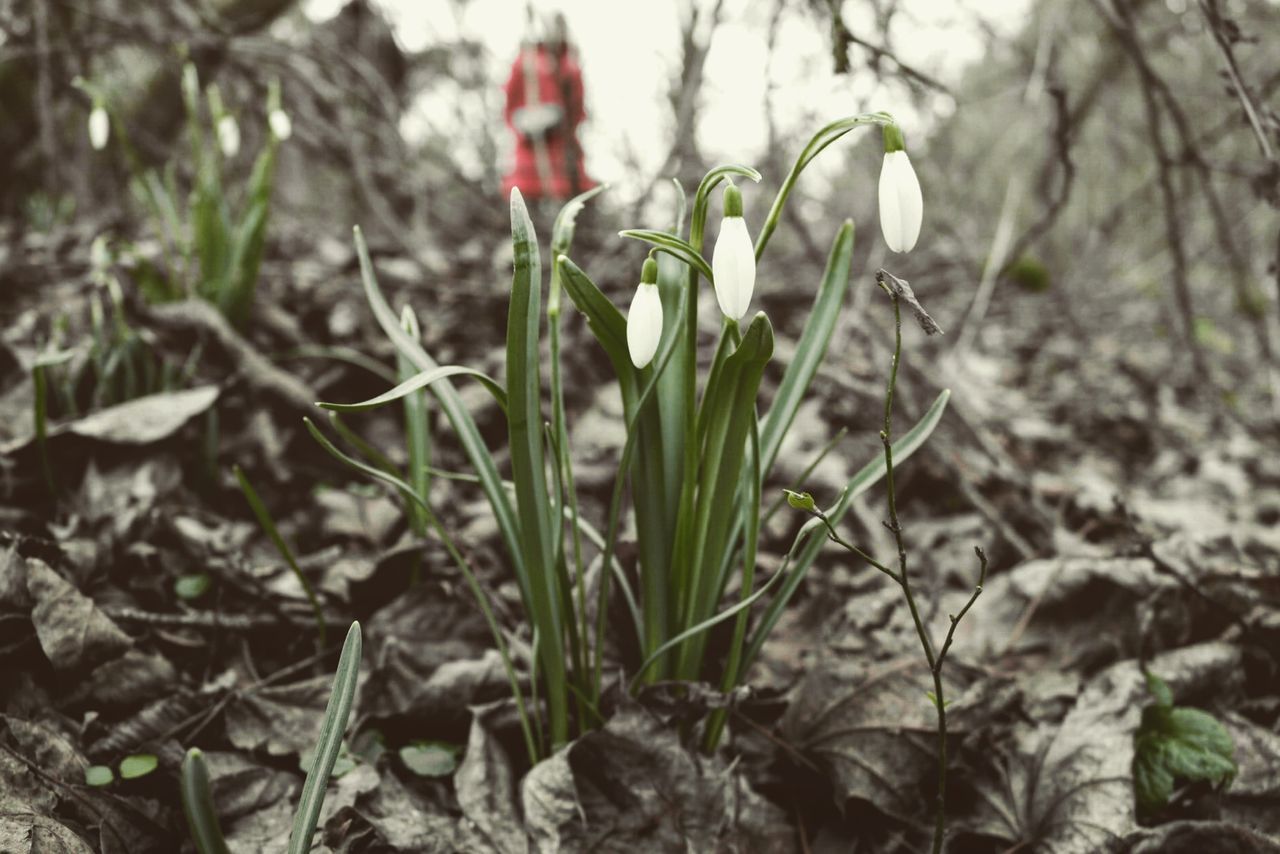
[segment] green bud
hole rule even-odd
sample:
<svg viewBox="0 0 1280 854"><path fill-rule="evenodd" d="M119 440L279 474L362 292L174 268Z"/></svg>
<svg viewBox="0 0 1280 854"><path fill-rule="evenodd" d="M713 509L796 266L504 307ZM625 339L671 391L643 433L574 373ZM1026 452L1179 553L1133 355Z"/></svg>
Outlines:
<svg viewBox="0 0 1280 854"><path fill-rule="evenodd" d="M883 126L883 132L884 150L885 154L897 151L905 151L905 145L904 138L900 127L895 123L888 123Z"/></svg>
<svg viewBox="0 0 1280 854"><path fill-rule="evenodd" d="M730 183L725 188L723 199L723 213L725 217L743 217L743 206L741 194L738 188L734 184Z"/></svg>
<svg viewBox="0 0 1280 854"><path fill-rule="evenodd" d="M656 259L651 255L645 259L642 269L640 280L641 284L656 284L658 275L658 265Z"/></svg>
<svg viewBox="0 0 1280 854"><path fill-rule="evenodd" d="M401 318L401 327L411 339L418 343L421 339L421 334L418 319L410 306L406 304L402 307Z"/></svg>
<svg viewBox="0 0 1280 854"><path fill-rule="evenodd" d="M800 493L794 492L790 490L784 490L789 504L792 508L811 513L816 513L817 509L812 495L806 492Z"/></svg>

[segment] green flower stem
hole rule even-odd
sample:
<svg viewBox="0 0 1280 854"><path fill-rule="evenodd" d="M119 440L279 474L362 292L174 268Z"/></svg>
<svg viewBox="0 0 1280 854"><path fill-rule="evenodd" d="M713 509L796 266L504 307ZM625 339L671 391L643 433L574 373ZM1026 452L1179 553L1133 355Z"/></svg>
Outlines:
<svg viewBox="0 0 1280 854"><path fill-rule="evenodd" d="M889 113L878 112L857 115L837 120L826 125L817 132L803 150L779 190L756 240L755 249L756 259L760 259L773 233L776 229L787 200L801 173L813 159L827 147L855 128L866 125L887 125L895 122Z"/></svg>
<svg viewBox="0 0 1280 854"><path fill-rule="evenodd" d="M553 252L547 313L550 354L550 391L552 411L552 433L557 450L555 463L566 499L558 526L557 549L563 556L564 550L563 514L568 513L572 548L573 586L577 599L576 615L577 633L581 642L575 645L575 666L578 680L584 687L590 685L589 644L590 630L586 599L586 586L580 529L578 523L579 514L564 400L561 360L561 257L568 246L555 246ZM579 730L585 726L584 705L594 703L594 699L575 690L579 705Z"/></svg>

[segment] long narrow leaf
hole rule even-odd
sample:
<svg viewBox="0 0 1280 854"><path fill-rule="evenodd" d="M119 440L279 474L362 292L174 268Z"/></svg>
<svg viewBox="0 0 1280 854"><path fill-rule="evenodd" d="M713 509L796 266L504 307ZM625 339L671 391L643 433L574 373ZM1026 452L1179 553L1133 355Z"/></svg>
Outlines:
<svg viewBox="0 0 1280 854"><path fill-rule="evenodd" d="M344 643L311 766L304 785L289 841L288 854L305 854L309 851L325 797L328 781L340 750L353 703L359 675L362 645L360 624L353 621Z"/></svg>
<svg viewBox="0 0 1280 854"><path fill-rule="evenodd" d="M635 375L630 359L626 336L626 319L588 276L570 258L564 257L559 262L564 287L577 308L586 316L590 330L604 349L620 382L626 385L634 385Z"/></svg>
<svg viewBox="0 0 1280 854"><path fill-rule="evenodd" d="M639 240L653 245L661 251L669 253L697 270L709 281L713 281L712 269L700 252L687 242L673 235L661 231L641 229L629 229L619 232L619 236Z"/></svg>
<svg viewBox="0 0 1280 854"><path fill-rule="evenodd" d="M270 513L254 488L240 467L236 465L233 469L241 489L261 527L298 580L311 605L317 627L319 644L323 646L326 641L326 628L324 615L313 586L302 571L289 547L280 534Z"/></svg>
<svg viewBox="0 0 1280 854"><path fill-rule="evenodd" d="M201 751L194 747L188 750L181 767L180 778L180 790L183 807L192 839L199 854L230 854L218 822L212 799L207 768Z"/></svg>
<svg viewBox="0 0 1280 854"><path fill-rule="evenodd" d="M794 355L785 371L772 405L761 426L762 458L760 471L761 487L771 471L778 453L803 399L826 354L849 283L849 271L854 242L854 229L852 221L846 221L834 240L823 277ZM721 578L726 577L730 562L738 552L744 527L743 520L740 516L733 524L720 569ZM739 495L748 488L745 478L739 487Z"/></svg>
<svg viewBox="0 0 1280 854"><path fill-rule="evenodd" d="M659 657L688 640L699 636L721 623L743 612L767 593L777 581L785 576L786 572L778 572L773 576L756 592L709 618L681 632L660 645L641 666L632 680L632 689L646 671Z"/></svg>
<svg viewBox="0 0 1280 854"><path fill-rule="evenodd" d="M839 231L833 243L822 280L793 357L785 372L771 407L761 426L761 467L764 477L771 470L779 449L802 401L826 353L849 284L850 266L854 244L854 224L847 220Z"/></svg>
<svg viewBox="0 0 1280 854"><path fill-rule="evenodd" d="M362 462L343 453L307 418L303 417L304 425L315 440L333 457L368 476L393 487L417 505L459 569L471 590L491 632L503 663L515 698L531 761L536 761L538 755L520 687L509 653L508 648L488 599L472 569L431 510L424 497L415 492L411 485L390 472ZM595 531L584 529L590 535Z"/></svg>
<svg viewBox="0 0 1280 854"><path fill-rule="evenodd" d="M504 489L496 464L474 422L452 384L446 379L430 385L473 466L492 508L523 593L527 596L523 554L514 510ZM418 342L413 341L402 329L399 319L386 300L379 287L362 233L357 226L353 231L365 294L377 322L396 348L422 372L439 367Z"/></svg>
<svg viewBox="0 0 1280 854"><path fill-rule="evenodd" d="M430 370L421 371L393 388L382 394L361 402L348 404L325 402L318 402L317 406L329 410L340 412L346 412L370 410L399 400L432 384L454 376L467 376L475 378L490 392L505 414L508 401L507 394L500 384L484 373L464 366L441 366Z"/></svg>
<svg viewBox="0 0 1280 854"><path fill-rule="evenodd" d="M681 624L688 625L705 618L715 606L714 597L720 581L714 572L727 545L732 520L740 513L734 498L742 475L749 429L755 418L756 396L764 369L773 352L773 331L766 315L758 313L743 335L739 346L725 361L717 385L708 388L703 407L707 423L693 529L693 548L688 579L690 600L681 615ZM690 679L698 679L705 638L698 637L684 647L681 653L680 676Z"/></svg>
<svg viewBox="0 0 1280 854"><path fill-rule="evenodd" d="M405 414L405 432L408 449L408 466L407 479L416 493L425 497L430 496L430 482L431 438L427 409L427 394L421 390L406 395L402 401ZM408 501L406 508L413 532L418 536L425 536L427 524L423 511ZM414 339L420 339L420 327L411 306L405 305L402 310L402 325L407 335ZM414 375L414 366L402 353L396 353L397 367L401 380L408 380ZM411 577L416 583L420 572L420 567L416 558L411 573Z"/></svg>
<svg viewBox="0 0 1280 854"><path fill-rule="evenodd" d="M542 430L539 334L541 323L541 279L540 260L533 226L518 188L511 193L511 221L514 258L514 269L508 315L506 359L508 404L508 435L520 533L531 597L527 605L541 632L539 654L548 688L549 720L552 744L557 747L568 739L565 680L564 621L561 609L563 595L555 565Z"/></svg>

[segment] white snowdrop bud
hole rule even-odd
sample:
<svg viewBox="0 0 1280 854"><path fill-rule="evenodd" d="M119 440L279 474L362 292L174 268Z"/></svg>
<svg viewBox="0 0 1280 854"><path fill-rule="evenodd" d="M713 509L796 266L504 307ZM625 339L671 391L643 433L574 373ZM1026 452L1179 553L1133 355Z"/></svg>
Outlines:
<svg viewBox="0 0 1280 854"><path fill-rule="evenodd" d="M662 335L663 323L663 308L657 284L657 261L650 257L645 260L639 285L633 298L627 317L627 340L630 357L636 368L644 368L652 361Z"/></svg>
<svg viewBox="0 0 1280 854"><path fill-rule="evenodd" d="M284 141L290 139L292 132L292 126L290 116L282 109L277 108L270 111L268 118L270 129L277 140Z"/></svg>
<svg viewBox="0 0 1280 854"><path fill-rule="evenodd" d="M95 105L90 114L88 122L88 133L91 145L96 150L103 150L108 142L110 131L110 120L107 111L100 105Z"/></svg>
<svg viewBox="0 0 1280 854"><path fill-rule="evenodd" d="M905 148L901 131L895 123L884 126L885 155L879 181L879 207L882 230L886 243L893 252L909 252L917 243L922 221L923 208L921 188Z"/></svg>
<svg viewBox="0 0 1280 854"><path fill-rule="evenodd" d="M232 159L238 153L240 145L240 132L235 118L228 114L219 118L216 125L216 129L219 146L224 156Z"/></svg>
<svg viewBox="0 0 1280 854"><path fill-rule="evenodd" d="M724 191L724 215L713 251L712 267L716 297L720 308L724 315L733 320L740 320L747 312L754 289L756 271L754 246L747 229L744 218L740 191L731 183Z"/></svg>

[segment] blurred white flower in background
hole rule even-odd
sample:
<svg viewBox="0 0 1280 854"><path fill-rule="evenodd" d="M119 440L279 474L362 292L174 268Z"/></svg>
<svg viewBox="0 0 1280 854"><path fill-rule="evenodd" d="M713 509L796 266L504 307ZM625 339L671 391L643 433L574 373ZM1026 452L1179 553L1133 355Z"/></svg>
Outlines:
<svg viewBox="0 0 1280 854"><path fill-rule="evenodd" d="M232 115L224 115L217 120L216 129L219 147L225 157L232 158L238 153L240 145L240 133L238 124Z"/></svg>
<svg viewBox="0 0 1280 854"><path fill-rule="evenodd" d="M278 140L283 141L287 140L291 137L292 131L292 124L289 115L281 109L274 109L269 113L268 120L271 131Z"/></svg>
<svg viewBox="0 0 1280 854"><path fill-rule="evenodd" d="M88 133L91 145L96 150L103 150L108 142L110 131L110 120L107 111L100 105L95 105L90 114L88 122Z"/></svg>

